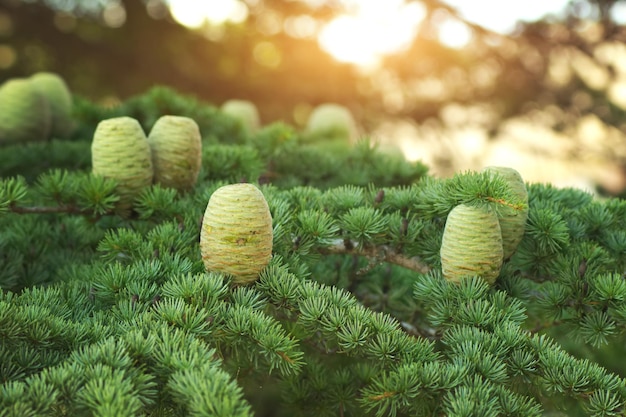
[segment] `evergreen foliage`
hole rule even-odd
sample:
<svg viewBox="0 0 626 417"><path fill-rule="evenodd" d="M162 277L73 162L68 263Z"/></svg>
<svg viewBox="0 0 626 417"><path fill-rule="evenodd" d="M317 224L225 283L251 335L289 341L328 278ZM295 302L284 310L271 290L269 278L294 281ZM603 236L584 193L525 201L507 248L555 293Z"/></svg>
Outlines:
<svg viewBox="0 0 626 417"><path fill-rule="evenodd" d="M382 153L366 139L338 153L335 146L300 142L300 133L286 124L273 123L250 135L237 129L238 124L212 106L159 87L109 110L75 97L76 134L70 139L2 147L0 159L0 416L261 416L265 415L358 416L539 416L560 410L569 415L616 416L625 414L626 394L624 336L626 325L626 202L620 199L598 200L580 190L556 188L548 184L528 184L528 207L501 177L467 171L447 180L427 176L425 166ZM155 184L141 191L129 216L116 215L117 182L90 174L89 145L97 122L108 117L136 117L146 132L160 116L170 113L196 119L203 137L202 169L196 187L184 193ZM218 187L242 181L256 183L267 200L273 220L273 259L250 286L235 286L229 276L205 270L198 243L202 217L210 196ZM446 282L441 273L440 249L447 213L460 204L506 210L529 210L525 234L516 252L504 263L494 286L477 276L467 276L458 283Z"/></svg>

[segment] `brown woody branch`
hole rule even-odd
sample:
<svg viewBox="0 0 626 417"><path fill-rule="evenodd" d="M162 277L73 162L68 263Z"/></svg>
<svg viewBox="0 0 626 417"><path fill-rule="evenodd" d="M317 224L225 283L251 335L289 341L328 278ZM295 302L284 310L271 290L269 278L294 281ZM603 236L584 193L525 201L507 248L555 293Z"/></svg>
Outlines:
<svg viewBox="0 0 626 417"><path fill-rule="evenodd" d="M90 216L94 216L95 214L92 210L82 209L78 207L73 205L49 206L12 206L8 206L9 212L20 214L50 214L63 213L81 215ZM99 215L96 217L100 217Z"/></svg>
<svg viewBox="0 0 626 417"><path fill-rule="evenodd" d="M427 265L418 257L408 257L388 245L372 246L359 246L355 241L336 240L332 245L318 249L321 254L348 254L362 256L393 264L398 265L411 270L422 273L427 273L432 269Z"/></svg>
<svg viewBox="0 0 626 417"><path fill-rule="evenodd" d="M89 213L74 206L35 206L31 207L19 206L10 206L9 209L11 212L19 214L38 214L61 213L84 214Z"/></svg>

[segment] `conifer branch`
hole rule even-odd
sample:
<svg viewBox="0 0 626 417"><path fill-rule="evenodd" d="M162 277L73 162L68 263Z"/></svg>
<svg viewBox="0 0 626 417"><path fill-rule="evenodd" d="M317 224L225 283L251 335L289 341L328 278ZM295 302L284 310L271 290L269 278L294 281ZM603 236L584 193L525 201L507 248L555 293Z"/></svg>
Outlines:
<svg viewBox="0 0 626 417"><path fill-rule="evenodd" d="M9 206L9 210L14 213L19 214L51 214L62 213L82 215L89 215L93 213L90 210L82 209L76 206Z"/></svg>
<svg viewBox="0 0 626 417"><path fill-rule="evenodd" d="M408 257L388 245L368 246L359 246L358 243L350 240L341 240L337 239L332 245L318 249L321 254L349 254L362 256L375 259L381 262L387 262L424 274L430 271L431 267L427 265L417 256L412 257Z"/></svg>
<svg viewBox="0 0 626 417"><path fill-rule="evenodd" d="M32 214L36 216L0 216L0 359L0 415L56 415L102 414L107 407L116 414L170 414L250 416L259 403L275 405L277 414L328 415L496 415L540 417L566 405L594 416L621 415L626 399L626 381L619 361L607 360L608 368L595 361L599 351L623 356L622 334L626 326L626 258L626 202L622 199L596 200L586 192L528 183L528 207L499 176L466 172L447 181L425 176L426 168L379 154L371 143L360 142L342 155L319 144L303 144L290 126L272 125L247 139L219 112L165 90L157 90L110 112L79 102L78 112L81 129L93 132L94 122L115 116L138 116L146 129L164 112L189 116L198 121L204 134L203 173L196 188L183 194L156 184L143 190L136 198L132 214L120 213L115 181L87 173L88 142L55 141L49 146L3 148L3 160L17 160L20 176L0 179L0 213ZM273 258L254 285L232 288L229 276L205 269L197 245L202 210L217 187L244 179L254 182L269 168L274 174L262 188L273 218ZM446 216L459 203L529 210L522 241L503 267L495 288L477 275L448 283L437 266ZM251 389L262 379L270 388L244 399L243 387ZM46 166L59 167L46 173L36 163L46 154Z"/></svg>
<svg viewBox="0 0 626 417"><path fill-rule="evenodd" d="M491 202L509 207L517 211L520 211L525 209L527 207L523 204L519 203L512 203L504 199L499 198L487 197L486 200Z"/></svg>
<svg viewBox="0 0 626 417"><path fill-rule="evenodd" d="M563 324L563 320L554 320L556 321L548 322L540 322L536 324L533 328L529 330L531 334L535 334L551 328L559 326Z"/></svg>

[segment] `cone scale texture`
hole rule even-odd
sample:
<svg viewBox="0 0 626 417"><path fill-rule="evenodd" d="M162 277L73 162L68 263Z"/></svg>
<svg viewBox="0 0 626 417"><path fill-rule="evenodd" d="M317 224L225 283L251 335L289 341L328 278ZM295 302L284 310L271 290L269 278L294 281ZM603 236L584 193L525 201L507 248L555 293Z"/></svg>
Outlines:
<svg viewBox="0 0 626 417"><path fill-rule="evenodd" d="M93 174L116 180L118 184L117 191L121 197L117 208L124 209L130 209L134 200L143 189L148 187L152 184L153 176L153 170L150 147L146 137L138 121L129 117L119 117L101 121L98 125L94 134L92 145L92 170Z"/></svg>
<svg viewBox="0 0 626 417"><path fill-rule="evenodd" d="M210 198L204 215L200 240L200 247L203 261L207 271L214 271L233 275L233 283L237 285L245 285L256 281L260 272L265 268L271 259L273 238L272 219L268 205L261 191L253 185L244 183L224 186L215 191Z"/></svg>
<svg viewBox="0 0 626 417"><path fill-rule="evenodd" d="M196 183L202 163L201 145L201 135L197 123L190 117L167 115L158 119L154 125L148 137L148 142L152 151L152 159L154 170L154 182L181 191L192 189Z"/></svg>
<svg viewBox="0 0 626 417"><path fill-rule="evenodd" d="M51 137L63 138L67 137L71 132L73 128L73 123L71 116L73 102L71 93L64 80L57 74L46 72L40 72L35 74L30 78L31 82L40 93L46 98L50 108L51 125L50 130Z"/></svg>
<svg viewBox="0 0 626 417"><path fill-rule="evenodd" d="M500 175L507 181L513 192L516 196L526 204L526 208L522 210L517 210L511 207L503 206L499 208L498 216L502 234L504 259L511 257L515 252L524 235L528 214L528 194L523 180L518 171L508 167L499 167L491 166L485 168L484 171L489 172L494 175Z"/></svg>
<svg viewBox="0 0 626 417"><path fill-rule="evenodd" d="M39 92L29 79L15 78L7 81L0 86L0 144L35 141L42 141L48 138L51 124L50 107L44 95Z"/></svg>
<svg viewBox="0 0 626 417"><path fill-rule="evenodd" d="M457 206L449 213L444 230L440 252L443 275L448 281L459 282L462 277L469 276L482 276L488 283L493 284L498 276L503 262L503 253L501 232L497 216L492 209L485 207L475 207L462 204Z"/></svg>

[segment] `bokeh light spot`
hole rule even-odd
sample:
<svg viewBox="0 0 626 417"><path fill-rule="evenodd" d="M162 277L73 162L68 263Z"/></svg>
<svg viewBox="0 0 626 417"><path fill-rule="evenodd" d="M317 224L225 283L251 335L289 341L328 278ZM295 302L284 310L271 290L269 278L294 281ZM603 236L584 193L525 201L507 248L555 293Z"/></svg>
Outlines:
<svg viewBox="0 0 626 417"><path fill-rule="evenodd" d="M321 29L318 39L322 48L328 52L338 61L353 63L363 67L375 67L384 55L400 52L409 47L416 36L419 26L425 15L425 10L423 4L415 2L407 3L403 0L391 0L384 2L377 0L343 0L347 12L333 19Z"/></svg>
<svg viewBox="0 0 626 417"><path fill-rule="evenodd" d="M199 28L206 22L206 18L203 14L198 12L198 2L193 0L176 0L170 2L170 11L174 19L181 24L190 28Z"/></svg>
<svg viewBox="0 0 626 417"><path fill-rule="evenodd" d="M13 22L10 16L11 15L5 14L7 13L0 12L0 36L9 36L12 34L13 30Z"/></svg>
<svg viewBox="0 0 626 417"><path fill-rule="evenodd" d="M200 28L207 22L214 25L220 25L227 22L236 23L242 23L247 19L249 11L245 3L237 0L215 0L200 2L196 0L170 0L169 3L171 13L174 19L183 25L192 28Z"/></svg>
<svg viewBox="0 0 626 417"><path fill-rule="evenodd" d="M282 28L282 16L278 13L274 11L268 10L257 16L256 27L259 32L263 35L268 36L272 36L277 34L281 32Z"/></svg>
<svg viewBox="0 0 626 417"><path fill-rule="evenodd" d="M438 37L441 43L452 48L462 48L468 44L472 37L472 31L467 25L456 19L448 18L443 20L438 28Z"/></svg>
<svg viewBox="0 0 626 417"><path fill-rule="evenodd" d="M273 43L266 41L262 41L257 44L254 48L253 53L254 59L261 65L271 68L277 68L280 64L282 60L282 55L280 51Z"/></svg>
<svg viewBox="0 0 626 417"><path fill-rule="evenodd" d="M301 15L297 16L292 16L287 18L283 24L285 32L290 36L296 38L311 38L315 36L318 29L318 25L316 20L312 16L306 15Z"/></svg>
<svg viewBox="0 0 626 417"><path fill-rule="evenodd" d="M626 24L626 3L622 2L617 2L615 3L614 3L611 9L611 17L617 24L622 25Z"/></svg>
<svg viewBox="0 0 626 417"><path fill-rule="evenodd" d="M510 33L515 27L517 20L530 21L534 21L550 13L558 13L562 12L569 2L569 0L552 0L548 1L544 0L508 1L480 0L445 0L445 2L454 7L459 11L462 16L470 21L478 24L487 29L500 33Z"/></svg>
<svg viewBox="0 0 626 417"><path fill-rule="evenodd" d="M4 70L8 69L14 65L17 59L17 55L15 50L11 46L5 45L0 45L0 69Z"/></svg>
<svg viewBox="0 0 626 417"><path fill-rule="evenodd" d="M165 4L160 0L148 0L146 4L146 10L149 16L154 19L161 19L167 17L168 13L168 9L166 4Z"/></svg>
<svg viewBox="0 0 626 417"><path fill-rule="evenodd" d="M124 7L121 3L117 2L112 2L107 4L103 11L102 17L105 24L109 27L114 28L118 28L124 25L127 17L126 11Z"/></svg>
<svg viewBox="0 0 626 417"><path fill-rule="evenodd" d="M324 28L319 38L322 47L337 59L342 62L349 62L365 66L375 64L379 58L377 53L373 50L371 42L375 40L376 35L372 35L368 29L367 24L354 17L348 16L342 16L335 19Z"/></svg>

